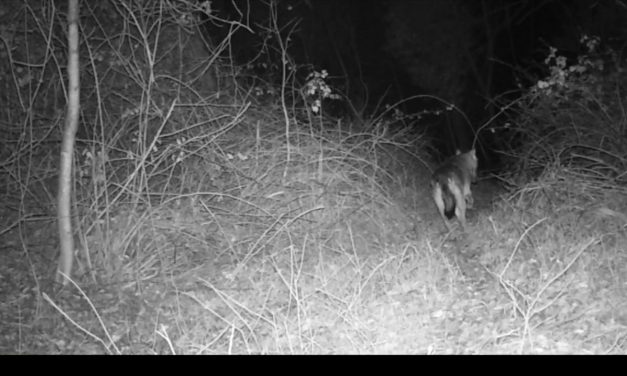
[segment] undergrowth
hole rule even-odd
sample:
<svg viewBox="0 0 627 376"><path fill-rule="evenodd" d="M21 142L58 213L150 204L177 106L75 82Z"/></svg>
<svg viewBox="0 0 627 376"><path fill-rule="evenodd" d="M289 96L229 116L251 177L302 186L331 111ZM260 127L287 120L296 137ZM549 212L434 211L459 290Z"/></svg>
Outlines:
<svg viewBox="0 0 627 376"><path fill-rule="evenodd" d="M624 305L626 198L624 64L615 53L596 54L597 42L572 64L550 50L547 75L507 106L508 125L498 129L509 173L497 177L509 189L500 196L484 182L473 188L479 204L469 215L470 233L438 233L443 226L430 199L428 141L411 118L359 114L359 123L328 116L324 107L340 98L326 72L295 64L288 55L294 23L278 19L275 1L269 4L262 51L272 50L282 61L269 76L279 80L245 80L247 64L237 64L228 56L230 36L238 29L250 29L243 21L227 20L232 32L220 43L201 39L200 21L217 17L204 2L83 2L81 51L82 103L81 128L75 153L74 222L77 247L71 285L59 292L52 283L55 246L54 200L65 81L65 42L55 2L23 3L10 7L14 30L34 30L25 38L3 33L3 104L0 161L4 221L0 234L14 253L1 264L5 296L0 310L6 331L2 338L2 352L146 354L287 353L623 353L627 327Z"/></svg>

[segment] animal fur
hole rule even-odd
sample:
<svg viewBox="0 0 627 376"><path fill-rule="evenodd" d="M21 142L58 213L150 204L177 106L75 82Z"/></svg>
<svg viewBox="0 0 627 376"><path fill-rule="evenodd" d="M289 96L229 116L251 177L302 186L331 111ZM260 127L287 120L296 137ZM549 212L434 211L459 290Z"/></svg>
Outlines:
<svg viewBox="0 0 627 376"><path fill-rule="evenodd" d="M435 170L432 176L432 195L438 210L448 230L451 231L452 227L449 221L454 216L458 219L462 227L463 231L466 231L466 209L473 207L474 201L470 187L471 183L476 182L476 175L478 164L475 150L473 149L465 153L458 152L452 157Z"/></svg>

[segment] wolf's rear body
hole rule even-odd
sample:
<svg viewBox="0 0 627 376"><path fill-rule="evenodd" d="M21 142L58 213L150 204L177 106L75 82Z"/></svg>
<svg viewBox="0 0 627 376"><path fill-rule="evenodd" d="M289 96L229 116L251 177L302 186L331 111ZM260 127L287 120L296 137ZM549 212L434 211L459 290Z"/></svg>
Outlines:
<svg viewBox="0 0 627 376"><path fill-rule="evenodd" d="M478 165L475 150L473 149L465 153L459 152L448 160L435 170L432 176L432 194L439 213L450 232L452 228L448 220L455 216L459 221L464 231L466 230L466 208L472 208L474 201L470 188L470 184L476 180L476 173Z"/></svg>

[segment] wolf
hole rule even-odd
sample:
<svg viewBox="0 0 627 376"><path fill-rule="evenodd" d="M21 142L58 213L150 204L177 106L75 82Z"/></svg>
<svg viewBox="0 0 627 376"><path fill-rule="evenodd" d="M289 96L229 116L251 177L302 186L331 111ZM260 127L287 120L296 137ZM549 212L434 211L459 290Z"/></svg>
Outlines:
<svg viewBox="0 0 627 376"><path fill-rule="evenodd" d="M474 200L470 188L470 184L476 182L478 164L475 149L471 149L469 152L462 153L458 150L455 155L445 162L433 172L431 182L433 199L444 222L449 231L452 231L452 227L447 218L450 219L455 215L459 221L464 232L466 231L466 209L473 207Z"/></svg>

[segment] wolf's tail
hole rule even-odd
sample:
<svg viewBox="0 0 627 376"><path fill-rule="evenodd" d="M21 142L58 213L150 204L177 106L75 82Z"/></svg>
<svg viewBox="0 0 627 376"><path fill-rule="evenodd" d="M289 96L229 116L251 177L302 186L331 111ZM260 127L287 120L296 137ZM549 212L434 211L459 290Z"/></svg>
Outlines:
<svg viewBox="0 0 627 376"><path fill-rule="evenodd" d="M450 184L455 184L454 180L446 176L437 176L437 183L441 187L442 195L442 200L444 204L444 213L448 219L452 219L455 214L456 203L455 202L455 198L450 187Z"/></svg>

